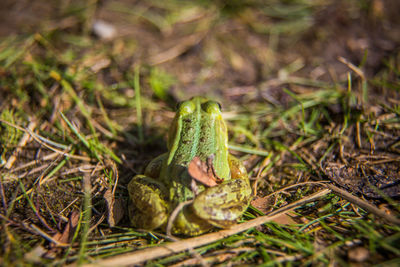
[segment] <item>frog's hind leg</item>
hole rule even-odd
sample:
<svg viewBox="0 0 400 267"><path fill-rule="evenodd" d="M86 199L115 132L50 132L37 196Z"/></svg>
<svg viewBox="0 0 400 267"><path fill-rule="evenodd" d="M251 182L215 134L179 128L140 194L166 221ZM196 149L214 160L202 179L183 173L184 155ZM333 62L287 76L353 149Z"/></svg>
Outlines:
<svg viewBox="0 0 400 267"><path fill-rule="evenodd" d="M128 207L131 224L135 227L152 230L158 228L167 222L168 214L168 203L166 200L166 188L158 181L144 175L137 175L132 179L128 185L128 189L130 201Z"/></svg>
<svg viewBox="0 0 400 267"><path fill-rule="evenodd" d="M183 208L178 214L174 221L172 229L172 234L179 234L189 236L193 236L201 234L209 230L214 226L194 214L192 207L189 205Z"/></svg>
<svg viewBox="0 0 400 267"><path fill-rule="evenodd" d="M192 205L196 215L207 221L217 227L225 228L231 225L244 213L248 206L252 196L252 192L249 181L246 169L238 159L231 155L230 154L228 160L231 173L231 179L219 185L208 188L199 194L195 199Z"/></svg>

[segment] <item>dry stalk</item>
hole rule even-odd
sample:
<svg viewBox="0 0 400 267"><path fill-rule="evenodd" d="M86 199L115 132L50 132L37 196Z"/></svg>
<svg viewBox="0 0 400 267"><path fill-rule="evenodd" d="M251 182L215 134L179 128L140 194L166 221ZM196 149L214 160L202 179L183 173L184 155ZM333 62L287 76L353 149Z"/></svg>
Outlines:
<svg viewBox="0 0 400 267"><path fill-rule="evenodd" d="M4 167L4 168L9 169L11 169L14 163L17 158L17 156L25 145L26 145L29 140L30 136L29 133L25 132L18 144L18 146L14 151L7 161ZM35 121L31 121L33 122L30 122L27 128L28 131L33 131L37 125Z"/></svg>
<svg viewBox="0 0 400 267"><path fill-rule="evenodd" d="M396 217L386 213L380 209L364 200L360 198L355 196L350 193L331 184L325 184L325 186L331 190L336 194L350 202L381 218L391 223L398 225L400 225L400 219L396 218Z"/></svg>

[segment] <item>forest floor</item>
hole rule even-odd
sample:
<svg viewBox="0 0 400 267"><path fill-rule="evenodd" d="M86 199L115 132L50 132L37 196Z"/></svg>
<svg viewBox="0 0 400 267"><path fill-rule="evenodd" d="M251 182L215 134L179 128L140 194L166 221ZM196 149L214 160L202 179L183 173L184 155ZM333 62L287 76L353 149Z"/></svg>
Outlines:
<svg viewBox="0 0 400 267"><path fill-rule="evenodd" d="M400 1L369 0L355 1L306 0L284 1L273 0L225 1L221 0L117 1L17 1L5 0L0 6L0 265L65 265L69 264L175 266L200 265L325 266L400 266L400 64ZM230 152L243 162L249 174L255 198L238 223L229 229L217 229L197 237L171 236L158 229L151 231L132 228L126 211L128 204L127 184L134 175L141 174L152 159L167 151L166 140L177 103L197 94L220 102L228 128Z"/></svg>

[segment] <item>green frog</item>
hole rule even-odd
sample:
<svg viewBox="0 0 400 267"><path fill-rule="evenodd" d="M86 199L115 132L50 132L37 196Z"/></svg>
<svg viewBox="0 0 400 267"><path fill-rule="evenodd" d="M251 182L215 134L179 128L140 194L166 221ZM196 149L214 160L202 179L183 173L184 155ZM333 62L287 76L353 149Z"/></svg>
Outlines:
<svg viewBox="0 0 400 267"><path fill-rule="evenodd" d="M251 199L252 193L246 169L240 161L228 152L228 139L226 125L221 114L221 107L217 102L200 97L196 97L182 102L178 105L175 117L170 128L167 145L168 152L157 157L151 161L145 170L144 175L136 175L128 185L128 189L130 200L128 206L131 223L134 227L147 229L166 228L170 215L180 203L191 202L184 206L173 220L171 231L174 234L179 234L191 236L202 234L215 226L221 228L226 228L235 223L247 208ZM201 161L206 162L211 156L213 171L220 181L216 186L208 187L194 180L188 173L188 166L194 157L198 157Z"/></svg>

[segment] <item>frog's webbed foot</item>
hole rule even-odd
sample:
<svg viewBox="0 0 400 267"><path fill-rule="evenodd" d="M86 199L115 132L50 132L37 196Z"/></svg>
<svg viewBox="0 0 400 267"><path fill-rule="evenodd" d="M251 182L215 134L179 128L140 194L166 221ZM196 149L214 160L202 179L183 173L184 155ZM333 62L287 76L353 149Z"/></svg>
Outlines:
<svg viewBox="0 0 400 267"><path fill-rule="evenodd" d="M210 230L213 226L213 225L197 216L195 214L191 205L187 205L179 213L175 219L173 225L172 229L172 233L181 235L192 236L198 235Z"/></svg>
<svg viewBox="0 0 400 267"><path fill-rule="evenodd" d="M240 161L230 154L228 159L231 172L231 180L214 187L208 188L199 194L195 199L192 205L196 215L217 227L225 228L231 225L244 213L248 206L252 196L252 192L249 181L246 169Z"/></svg>
<svg viewBox="0 0 400 267"><path fill-rule="evenodd" d="M166 188L159 182L144 175L137 175L132 179L128 185L128 190L130 199L130 203L128 207L130 220L132 225L139 228L150 229L155 229L166 223L168 216L168 205L165 200L166 192Z"/></svg>

